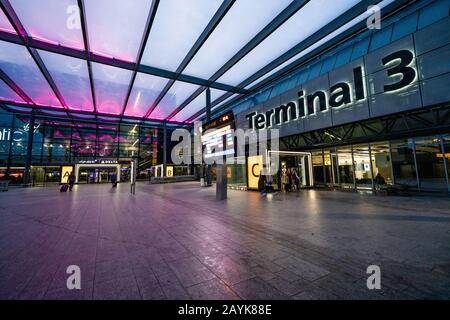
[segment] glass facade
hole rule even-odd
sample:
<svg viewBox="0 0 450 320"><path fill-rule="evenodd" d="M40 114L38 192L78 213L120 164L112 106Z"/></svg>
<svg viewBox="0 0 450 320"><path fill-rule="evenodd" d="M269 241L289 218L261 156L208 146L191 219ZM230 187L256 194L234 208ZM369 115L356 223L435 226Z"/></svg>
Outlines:
<svg viewBox="0 0 450 320"><path fill-rule="evenodd" d="M60 165L75 164L82 162L107 160L116 161L124 167L133 159L138 159L138 179L149 179L150 168L163 163L163 153L164 141L163 128L140 125L84 122L79 120L75 123L69 120L36 117L31 152L31 169L30 180L37 185L59 182ZM24 170L27 154L30 116L8 112L0 109L0 180L9 180L11 184L21 184L23 180ZM189 170L181 167L174 170L175 175L185 175ZM170 138L172 128L168 127L166 135ZM169 156L172 145L167 144Z"/></svg>
<svg viewBox="0 0 450 320"><path fill-rule="evenodd" d="M445 192L450 191L449 179L450 175L450 135L432 136L359 144L321 150L312 151L314 182L315 186L328 185L333 185L338 187L362 190L377 190L395 186L407 190L433 192Z"/></svg>

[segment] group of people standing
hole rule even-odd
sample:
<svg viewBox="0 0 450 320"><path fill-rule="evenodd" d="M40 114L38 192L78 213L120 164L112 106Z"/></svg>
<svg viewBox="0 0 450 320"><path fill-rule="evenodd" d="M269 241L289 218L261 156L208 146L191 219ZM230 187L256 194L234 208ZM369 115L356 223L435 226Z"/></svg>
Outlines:
<svg viewBox="0 0 450 320"><path fill-rule="evenodd" d="M287 192L298 191L300 190L301 182L300 178L296 169L295 168L289 169L283 169L281 173L278 178L281 183L280 187L281 191ZM264 195L271 193L275 191L273 185L273 177L270 175L263 175L261 170L258 182L258 190Z"/></svg>
<svg viewBox="0 0 450 320"><path fill-rule="evenodd" d="M282 190L286 192L291 192L295 190L298 191L300 190L300 178L296 169L294 168L290 168L283 170L283 172L281 178L282 186Z"/></svg>

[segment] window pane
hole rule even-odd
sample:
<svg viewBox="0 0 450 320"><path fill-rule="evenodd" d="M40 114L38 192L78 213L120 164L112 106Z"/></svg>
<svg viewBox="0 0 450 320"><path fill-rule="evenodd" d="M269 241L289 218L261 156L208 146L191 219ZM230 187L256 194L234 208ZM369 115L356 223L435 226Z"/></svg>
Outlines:
<svg viewBox="0 0 450 320"><path fill-rule="evenodd" d="M403 185L409 187L417 187L417 183L416 170L414 160L413 145L412 138L407 140L392 141L391 145L392 163L395 184L399 185Z"/></svg>
<svg viewBox="0 0 450 320"><path fill-rule="evenodd" d="M418 25L419 29L427 26L445 17L448 17L449 9L449 0L442 0L440 1L436 1L421 10L420 13Z"/></svg>
<svg viewBox="0 0 450 320"><path fill-rule="evenodd" d="M90 0L85 1L86 11L86 18L88 26L90 49L94 52L128 61L135 62L143 36L152 1L146 0L135 0L131 1L113 0Z"/></svg>
<svg viewBox="0 0 450 320"><path fill-rule="evenodd" d="M372 184L371 161L369 154L369 145L355 145L353 148L353 153L355 172L355 176L357 187L364 188L372 188Z"/></svg>
<svg viewBox="0 0 450 320"><path fill-rule="evenodd" d="M300 10L266 39L219 79L219 82L221 82L233 85L237 85L276 58L293 47L300 42L317 31L331 21L339 16L359 2L358 0L344 0L331 2L327 0L311 1Z"/></svg>
<svg viewBox="0 0 450 320"><path fill-rule="evenodd" d="M445 158L447 169L447 175L449 183L450 184L450 135L445 135L443 136L444 152L443 157ZM450 190L450 185L449 186L449 192Z"/></svg>
<svg viewBox="0 0 450 320"><path fill-rule="evenodd" d="M21 87L21 88L35 103L48 106L61 106L57 98L26 48L22 46L6 42L0 41L0 68L17 84Z"/></svg>
<svg viewBox="0 0 450 320"><path fill-rule="evenodd" d="M337 148L338 159L338 163L339 179L340 183L343 188L354 188L354 168L352 164L352 152L350 147L344 147L340 148Z"/></svg>
<svg viewBox="0 0 450 320"><path fill-rule="evenodd" d="M330 57L323 62L322 68L320 72L320 75L327 73L332 70L335 64L336 60L336 55L332 55L334 56Z"/></svg>
<svg viewBox="0 0 450 320"><path fill-rule="evenodd" d="M316 151L312 152L312 164L313 170L314 184L317 185L323 185L325 182L323 156L322 150L318 151Z"/></svg>
<svg viewBox="0 0 450 320"><path fill-rule="evenodd" d="M0 31L2 31L10 33L16 33L14 29L5 15L1 9L0 10Z"/></svg>
<svg viewBox="0 0 450 320"><path fill-rule="evenodd" d="M390 43L390 41L392 30L392 26L389 26L377 32L372 35L372 39L370 47L370 51L373 51L384 46L385 46Z"/></svg>
<svg viewBox="0 0 450 320"><path fill-rule="evenodd" d="M319 76L320 71L322 67L322 63L320 62L319 62L311 66L309 75L308 80L310 80L314 79Z"/></svg>
<svg viewBox="0 0 450 320"><path fill-rule="evenodd" d="M395 23L392 36L392 41L395 41L399 39L416 31L418 15L417 11L416 13L410 15L406 17Z"/></svg>
<svg viewBox="0 0 450 320"><path fill-rule="evenodd" d="M0 81L0 100L13 101L20 103L24 103L23 99L21 99L19 95L18 95L5 83L1 80Z"/></svg>
<svg viewBox="0 0 450 320"><path fill-rule="evenodd" d="M171 119L171 120L176 121L181 121L179 122L185 121L196 113L202 109L206 107L206 90L196 98L189 104ZM227 92L225 91L215 89L211 89L211 101L215 100L221 96Z"/></svg>
<svg viewBox="0 0 450 320"><path fill-rule="evenodd" d="M91 90L88 70L86 61L62 55L51 53L44 51L38 51L52 77L56 84L69 108L76 110L92 111L94 110Z"/></svg>
<svg viewBox="0 0 450 320"><path fill-rule="evenodd" d="M438 190L447 190L447 185L443 154L441 147L441 139L437 137L430 137L428 138L417 139L415 143L416 151L416 158L418 169L420 185L423 190L431 190L429 191Z"/></svg>
<svg viewBox="0 0 450 320"><path fill-rule="evenodd" d="M354 45L352 54L351 59L352 60L358 59L359 58L366 54L367 54L369 46L370 41L370 37L368 37L360 41Z"/></svg>
<svg viewBox="0 0 450 320"><path fill-rule="evenodd" d="M374 178L375 187L378 188L382 187L384 185L393 185L391 160L390 157L389 145L386 141L386 143L371 144L372 163Z"/></svg>
<svg viewBox="0 0 450 320"><path fill-rule="evenodd" d="M185 101L199 86L192 84L178 81L174 83L174 84L151 114L149 118L158 119L164 119L173 111Z"/></svg>
<svg viewBox="0 0 450 320"><path fill-rule="evenodd" d="M168 83L167 79L145 74L138 73L136 77L132 92L126 108L125 115L131 116L142 117L146 114L148 110L157 98L164 87Z"/></svg>
<svg viewBox="0 0 450 320"><path fill-rule="evenodd" d="M42 40L58 43L62 45L80 49L84 49L84 45L78 7L76 0L42 0L38 1L20 0L11 0L10 2L29 35Z"/></svg>
<svg viewBox="0 0 450 320"><path fill-rule="evenodd" d="M92 66L97 107L97 111L103 113L120 114L124 108L126 95L130 84L132 73L131 71L96 63L93 63Z"/></svg>
<svg viewBox="0 0 450 320"><path fill-rule="evenodd" d="M221 67L238 51L247 43L289 4L292 0L261 0L257 1L251 0L240 0L235 3L205 43L185 70L185 73L191 75L206 79L210 78Z"/></svg>
<svg viewBox="0 0 450 320"><path fill-rule="evenodd" d="M142 60L142 64L148 65L172 71L176 70L186 55L207 25L221 4L220 0L165 0L160 2L154 22L147 43Z"/></svg>
<svg viewBox="0 0 450 320"><path fill-rule="evenodd" d="M346 64L350 61L351 53L352 55L353 47L351 46L338 53L336 61L334 68L337 68Z"/></svg>

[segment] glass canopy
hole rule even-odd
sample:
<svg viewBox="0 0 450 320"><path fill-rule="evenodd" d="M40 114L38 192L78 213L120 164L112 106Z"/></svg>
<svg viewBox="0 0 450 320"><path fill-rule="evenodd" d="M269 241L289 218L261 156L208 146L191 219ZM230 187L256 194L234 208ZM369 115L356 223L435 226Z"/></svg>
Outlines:
<svg viewBox="0 0 450 320"><path fill-rule="evenodd" d="M89 31L89 44L92 51L101 55L109 56L127 61L135 62L138 54L139 47L143 37L145 27L150 10L151 5L151 1L145 0L135 0L131 1L115 0L89 0L85 2L86 12L87 28Z"/></svg>
<svg viewBox="0 0 450 320"><path fill-rule="evenodd" d="M51 43L58 44L83 50L84 46L80 19L77 2L76 0L41 0L37 1L21 0L9 0L12 6L27 32L31 37Z"/></svg>
<svg viewBox="0 0 450 320"><path fill-rule="evenodd" d="M321 0L310 1L300 10L247 55L236 64L217 81L233 85L237 85L261 69L287 51L323 27L329 22L336 18L359 2L359 0L341 0L337 1Z"/></svg>
<svg viewBox="0 0 450 320"><path fill-rule="evenodd" d="M10 78L37 104L58 107L62 106L38 67L27 49L23 46L0 41L0 68Z"/></svg>
<svg viewBox="0 0 450 320"><path fill-rule="evenodd" d="M220 103L213 103L213 110L236 97L250 94L253 87L276 72L364 18L354 19L359 0L317 0L303 1L281 0L236 0L135 0L131 1L115 0L3 0L0 15L0 103L22 107L27 104L43 111L55 106L64 116L63 107L76 117L93 119L102 117L119 121L167 121L175 124L184 123L204 113L206 102L206 88L210 87L212 102L224 96ZM344 23L331 34L290 59L280 61L280 65L264 72L259 79L248 85L247 80L272 62L338 17L344 17ZM381 3L389 3L394 0L385 0Z"/></svg>
<svg viewBox="0 0 450 320"><path fill-rule="evenodd" d="M74 110L93 111L94 107L88 71L88 67L86 61L66 56L39 50L39 54L51 75L62 95L68 107Z"/></svg>
<svg viewBox="0 0 450 320"><path fill-rule="evenodd" d="M200 87L193 84L182 82L176 81L172 86L168 92L166 93L164 97L150 115L150 118L157 119L165 119L192 94Z"/></svg>
<svg viewBox="0 0 450 320"><path fill-rule="evenodd" d="M21 103L25 103L22 98L9 87L6 83L1 80L0 81L0 99L2 99L6 101L11 101Z"/></svg>
<svg viewBox="0 0 450 320"><path fill-rule="evenodd" d="M138 73L136 77L132 91L125 111L125 115L129 116L138 117L144 117L147 113L149 109L156 100L166 84L169 83L167 79L146 74Z"/></svg>
<svg viewBox="0 0 450 320"><path fill-rule="evenodd" d="M142 61L143 64L172 71L175 71L216 12L222 1L220 0L165 0L160 2L157 14L154 21L144 53Z"/></svg>
<svg viewBox="0 0 450 320"><path fill-rule="evenodd" d="M8 20L8 19L4 13L0 9L0 31L3 32L12 33L16 33L13 27Z"/></svg>
<svg viewBox="0 0 450 320"><path fill-rule="evenodd" d="M171 119L177 121L181 122L185 121L191 117L198 112L206 107L206 91L204 91L186 106ZM227 92L215 89L211 89L211 101L215 100Z"/></svg>

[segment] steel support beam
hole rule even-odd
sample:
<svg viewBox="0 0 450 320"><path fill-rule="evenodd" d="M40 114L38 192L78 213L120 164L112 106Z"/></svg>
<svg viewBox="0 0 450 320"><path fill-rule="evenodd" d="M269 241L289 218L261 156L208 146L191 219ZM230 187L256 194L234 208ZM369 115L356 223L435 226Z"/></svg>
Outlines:
<svg viewBox="0 0 450 320"><path fill-rule="evenodd" d="M143 37L141 41L135 66L130 84L127 93L124 105L121 114L121 118L123 118L134 85L142 59L148 39L156 14L159 4L160 0L153 0L152 3L147 20Z"/></svg>
<svg viewBox="0 0 450 320"><path fill-rule="evenodd" d="M0 69L0 79L4 81L16 94L22 98L25 102L33 107L34 103L32 99L12 80L9 76Z"/></svg>
<svg viewBox="0 0 450 320"><path fill-rule="evenodd" d="M238 87L245 87L252 83L274 69L278 67L293 57L328 35L349 21L365 12L370 4L382 2L379 0L373 1L364 1L350 9L350 15L346 14L339 17L291 49L259 71L239 84ZM366 21L364 20L340 34L304 56L278 71L263 81L250 88L249 91L254 92L270 84L293 70L302 66L322 55L353 36L367 29ZM410 5L417 0L398 0L383 8L381 13L384 18L389 17L405 7ZM233 100L214 112L216 113L225 112L230 105L237 100Z"/></svg>
<svg viewBox="0 0 450 320"><path fill-rule="evenodd" d="M206 120L207 122L211 121L211 93L209 87L206 92Z"/></svg>
<svg viewBox="0 0 450 320"><path fill-rule="evenodd" d="M309 2L309 0L295 0L277 16L263 29L255 36L240 50L218 70L215 74L210 77L209 82L213 83L229 70L252 50L269 36L279 27ZM203 109L198 112L188 119L188 121L192 121L205 112ZM176 111L178 112L181 111L182 107L181 109ZM243 88L241 85L239 88Z"/></svg>
<svg viewBox="0 0 450 320"><path fill-rule="evenodd" d="M35 116L34 111L31 115L29 124L28 133L27 151L26 155L24 173L23 180L23 184L24 186L28 186L30 178L30 174L32 158L32 151L34 135L35 120Z"/></svg>
<svg viewBox="0 0 450 320"><path fill-rule="evenodd" d="M235 2L235 0L224 0L222 4L217 11L204 30L181 63L175 72L176 73L176 77L167 83L167 84L149 109L147 113L144 118L148 118L151 114L156 108L164 97L168 92L175 82L177 81L181 74L198 51L206 41L211 34L229 10Z"/></svg>
<svg viewBox="0 0 450 320"><path fill-rule="evenodd" d="M78 4L80 19L83 38L84 46L85 50L83 59L84 58L87 63L89 79L91 94L93 102L95 116L97 117L97 104L96 100L95 89L93 79L92 64L89 58L90 47L88 35L87 23L85 13L85 8L83 0L78 0Z"/></svg>

